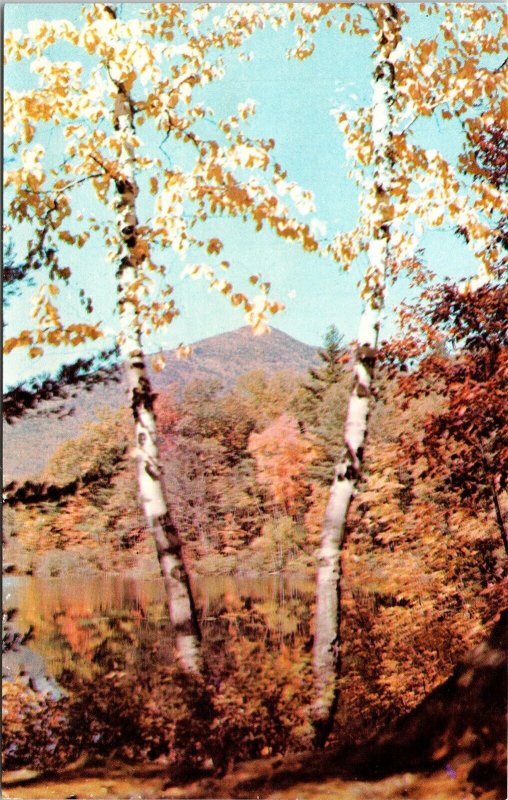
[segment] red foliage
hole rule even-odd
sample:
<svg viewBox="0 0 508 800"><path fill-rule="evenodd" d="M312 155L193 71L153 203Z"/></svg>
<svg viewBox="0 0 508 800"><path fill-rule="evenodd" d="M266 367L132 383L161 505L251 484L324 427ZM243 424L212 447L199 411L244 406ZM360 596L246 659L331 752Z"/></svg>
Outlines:
<svg viewBox="0 0 508 800"><path fill-rule="evenodd" d="M170 450L173 444L176 426L181 416L179 412L177 403L171 391L167 390L158 394L155 403L155 409L159 438L159 449L162 454Z"/></svg>
<svg viewBox="0 0 508 800"><path fill-rule="evenodd" d="M495 124L486 125L475 137L475 158L476 164L480 171L479 177L485 177L499 189L506 188L508 184L508 135L506 129Z"/></svg>
<svg viewBox="0 0 508 800"><path fill-rule="evenodd" d="M406 403L423 395L436 394L442 401L440 409L427 415L422 439L418 444L412 436L407 442L416 458L423 456L427 461L430 475L440 476L445 484L459 494L463 503L474 509L494 506L503 537L503 522L498 496L508 487L508 416L506 412L506 401L508 386L508 283L502 279L475 290L463 292L455 285L441 286L429 304L420 306L415 310L422 320L432 331L432 337L410 341L410 347L405 339L387 349L389 362L404 365L417 354L421 356L416 368L399 377L399 386ZM435 349L438 334L446 344L446 348Z"/></svg>

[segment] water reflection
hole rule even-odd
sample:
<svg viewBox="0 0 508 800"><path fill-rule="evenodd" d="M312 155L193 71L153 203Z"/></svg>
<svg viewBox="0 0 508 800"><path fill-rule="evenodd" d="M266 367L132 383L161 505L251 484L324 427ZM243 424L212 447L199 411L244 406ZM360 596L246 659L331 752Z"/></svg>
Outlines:
<svg viewBox="0 0 508 800"><path fill-rule="evenodd" d="M6 577L4 584L4 606L19 608L14 623L21 634L33 625L34 635L22 653L13 655L13 670L19 660L34 665L28 682L49 681L32 693L17 681L5 682L4 747L7 769L30 768L57 769L86 752L90 757L142 762L160 758L190 772L211 763L221 770L236 761L308 746L313 732L309 717L311 678L309 626L313 599L313 582L306 579L207 577L192 582L203 631L203 654L207 667L206 684L196 684L180 671L174 657L174 635L165 608L163 584L160 580L107 575L90 578L79 576L70 578ZM55 709L56 688L64 694Z"/></svg>
<svg viewBox="0 0 508 800"><path fill-rule="evenodd" d="M86 678L114 669L126 669L150 649L156 640L158 658L171 659L172 634L167 616L162 581L152 578L125 577L118 575L45 578L22 576L5 576L3 587L3 606L18 608L16 623L20 632L34 626L35 637L30 646L43 657L48 673L58 678L65 670ZM239 635L248 639L259 639L260 632L265 643L274 647L286 641L308 635L310 610L313 594L313 582L305 578L273 576L236 579L230 576L203 577L192 581L201 620L205 643L214 651L221 643Z"/></svg>

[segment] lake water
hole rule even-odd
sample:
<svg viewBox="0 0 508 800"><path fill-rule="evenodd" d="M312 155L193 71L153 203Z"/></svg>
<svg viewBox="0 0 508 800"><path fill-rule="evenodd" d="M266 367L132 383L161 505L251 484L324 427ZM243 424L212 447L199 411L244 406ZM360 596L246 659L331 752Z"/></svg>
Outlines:
<svg viewBox="0 0 508 800"><path fill-rule="evenodd" d="M43 658L48 674L57 678L66 669L88 678L135 659L137 651L151 640L166 636L170 644L171 636L161 579L127 576L101 575L42 578L27 576L3 576L3 608L17 608L14 626L21 633L33 626L34 635L28 646ZM309 578L273 576L235 578L230 576L200 577L192 582L204 637L217 645L228 636L227 627L232 624L239 626L245 634L255 622L257 634L269 638L274 647L287 640L308 636L311 605L313 601L314 583Z"/></svg>
<svg viewBox="0 0 508 800"><path fill-rule="evenodd" d="M191 581L203 635L202 650L206 667L207 688L199 689L179 670L175 655L175 636L167 614L162 581L151 576L79 575L64 577L4 576L3 607L18 610L10 624L12 634L33 630L33 637L4 654L3 671L6 675L4 727L5 768L54 769L86 752L87 756L144 762L160 757L191 770L212 760L214 764L254 758L292 746L304 748L309 743L310 633L314 588L311 578L287 578L277 575L256 578L202 577ZM17 677L41 694L35 695L7 679ZM55 709L51 702L62 699Z"/></svg>

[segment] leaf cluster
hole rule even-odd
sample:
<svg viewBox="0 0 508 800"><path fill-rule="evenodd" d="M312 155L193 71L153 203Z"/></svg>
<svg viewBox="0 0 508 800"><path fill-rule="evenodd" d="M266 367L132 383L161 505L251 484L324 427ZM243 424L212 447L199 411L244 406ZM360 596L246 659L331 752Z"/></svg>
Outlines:
<svg viewBox="0 0 508 800"><path fill-rule="evenodd" d="M445 483L454 489L463 502L478 508L487 508L507 486L506 459L508 452L508 434L504 410L508 376L507 370L508 338L506 328L508 308L508 283L500 271L499 279L472 291L464 291L451 283L440 287L414 311L422 322L422 330L432 332L413 343L412 353L419 349L418 365L399 380L400 392L406 403L432 392L441 399L441 406L424 420L423 436L420 443L415 445L414 436L407 437L406 447L412 447L415 458L426 458L430 475L441 476ZM404 363L405 342L398 342L400 363ZM436 334L447 346L446 350L434 348Z"/></svg>

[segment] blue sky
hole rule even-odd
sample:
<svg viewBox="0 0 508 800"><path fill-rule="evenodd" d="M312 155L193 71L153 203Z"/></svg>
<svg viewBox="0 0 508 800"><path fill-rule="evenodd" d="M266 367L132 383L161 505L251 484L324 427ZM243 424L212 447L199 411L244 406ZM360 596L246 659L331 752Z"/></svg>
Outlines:
<svg viewBox="0 0 508 800"><path fill-rule="evenodd" d="M249 126L249 134L276 139L275 159L288 170L288 177L314 192L318 218L326 223L329 237L354 225L357 207L357 187L346 175L347 170L340 132L330 113L332 109L368 105L371 94L371 38L347 37L324 27L318 36L315 55L303 62L287 61L285 51L292 41L290 32L263 31L252 39L248 49L254 51L254 59L246 64L229 57L225 79L211 86L205 100L221 114L234 113L237 103L248 98L256 99L258 111ZM269 232L255 233L251 224L223 218L216 222L216 235L224 241L228 258L243 277L260 272L272 282L272 296L286 303L286 311L272 318L275 326L306 343L318 346L328 325L335 324L348 340L354 339L361 308L356 288L360 275L360 266L345 275L337 264L278 239ZM182 313L180 317L148 344L147 350L168 349L244 325L243 314L230 306L222 296L207 292L205 284L187 279L179 281L175 296ZM440 275L462 276L475 269L471 254L449 229L426 232L422 240L430 267ZM81 266L81 283L96 297L96 316L112 329L111 300L114 294L114 280L104 280L104 259L100 247L93 246L68 257L87 262ZM4 380L7 385L43 371L53 372L62 360L74 358L80 351L55 350L32 362L18 350L4 359ZM31 19L68 17L77 23L80 7L75 4L20 4L5 5L5 31L13 27L24 29ZM454 153L460 145L458 131L450 126L444 131L437 120L430 119L421 133L427 146ZM6 336L30 325L30 291L13 300L5 312ZM19 90L37 83L24 64L10 63L5 72L5 83ZM403 282L389 293L384 335L393 331L394 317L389 307L403 298L409 290ZM65 290L65 306L73 318L86 318L71 288ZM27 230L16 230L13 238L21 257ZM123 4L122 14L135 14L136 5ZM413 26L412 37L417 39L422 32ZM432 22L427 22L426 35L432 35ZM180 273L184 263L175 264L175 275ZM113 341L99 341L100 348ZM91 352L91 343L83 350Z"/></svg>

